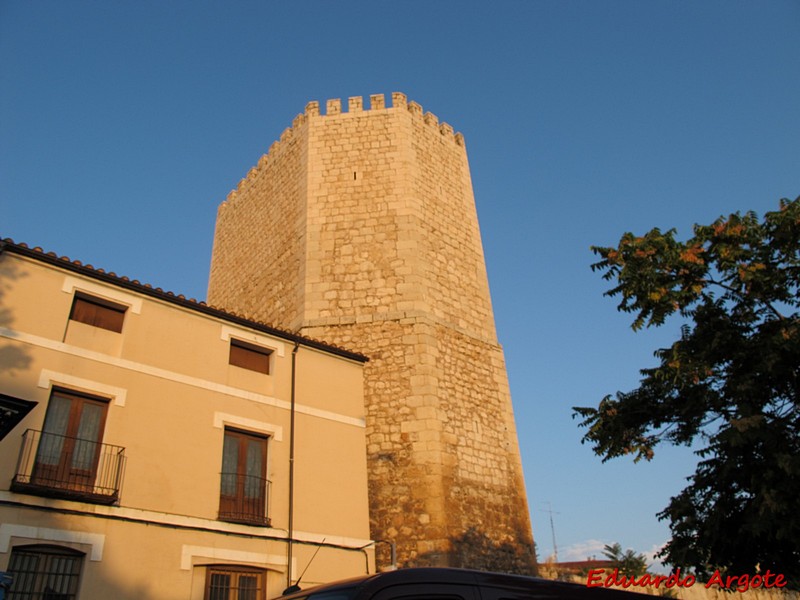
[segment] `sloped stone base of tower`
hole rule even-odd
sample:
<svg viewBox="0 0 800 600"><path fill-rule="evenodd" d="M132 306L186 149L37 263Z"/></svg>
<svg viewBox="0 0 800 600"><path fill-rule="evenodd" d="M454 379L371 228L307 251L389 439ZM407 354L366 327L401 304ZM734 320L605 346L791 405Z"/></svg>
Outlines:
<svg viewBox="0 0 800 600"><path fill-rule="evenodd" d="M525 491L502 351L497 346L419 317L334 327L305 327L301 333L336 344L357 347L371 358L365 369L365 400L367 404L367 449L369 472L371 529L373 538L396 543L398 566L448 566L529 574L535 572L535 560ZM386 568L390 562L387 546L378 544L378 563Z"/></svg>

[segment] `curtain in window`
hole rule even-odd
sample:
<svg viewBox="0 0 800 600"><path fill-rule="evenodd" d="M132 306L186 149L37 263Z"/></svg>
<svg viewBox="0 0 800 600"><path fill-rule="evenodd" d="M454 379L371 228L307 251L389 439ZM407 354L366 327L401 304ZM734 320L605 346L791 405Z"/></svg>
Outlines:
<svg viewBox="0 0 800 600"><path fill-rule="evenodd" d="M263 441L248 440L246 463L245 497L249 499L258 498L262 498L264 486L262 478L264 470L263 465Z"/></svg>
<svg viewBox="0 0 800 600"><path fill-rule="evenodd" d="M73 450L71 463L72 468L89 471L93 469L98 445L97 441L100 437L100 427L104 412L103 408L95 404L83 403L82 412L78 426L76 435L77 439Z"/></svg>
<svg viewBox="0 0 800 600"><path fill-rule="evenodd" d="M224 440L222 473L221 486L221 493L225 496L235 496L237 487L237 478L239 447L239 437L226 433Z"/></svg>
<svg viewBox="0 0 800 600"><path fill-rule="evenodd" d="M52 395L48 406L37 456L37 463L47 465L58 465L60 461L64 443L69 424L72 401L68 398Z"/></svg>

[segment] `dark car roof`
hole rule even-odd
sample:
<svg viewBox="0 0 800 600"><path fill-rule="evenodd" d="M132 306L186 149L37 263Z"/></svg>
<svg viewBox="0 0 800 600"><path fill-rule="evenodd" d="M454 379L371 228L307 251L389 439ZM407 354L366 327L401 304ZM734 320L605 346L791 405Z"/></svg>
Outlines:
<svg viewBox="0 0 800 600"><path fill-rule="evenodd" d="M589 588L584 585L524 576L450 568L408 568L338 581L281 596L279 600L288 600L305 598L317 594L348 588L354 590L352 598L370 598L373 593L388 587L401 584L456 584L498 588L513 590L526 596L540 600L632 600L638 598L653 600L648 595L633 592L602 588Z"/></svg>

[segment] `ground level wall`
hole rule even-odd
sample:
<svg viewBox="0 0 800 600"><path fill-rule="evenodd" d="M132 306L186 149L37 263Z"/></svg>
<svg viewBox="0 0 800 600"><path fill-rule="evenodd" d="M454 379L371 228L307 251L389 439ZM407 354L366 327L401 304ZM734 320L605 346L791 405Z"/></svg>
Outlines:
<svg viewBox="0 0 800 600"><path fill-rule="evenodd" d="M264 569L266 574L266 598L275 598L285 589L287 580L287 542L274 536L281 533L264 528L263 534L241 528L239 533L214 531L206 528L198 519L173 517L171 524L133 520L128 516L119 515L112 517L15 505L5 500L0 502L0 571L6 571L13 547L34 544L46 544L74 549L84 553L79 592L80 598L114 598L118 600L203 600L207 567L211 565L233 565ZM371 549L360 550L337 547L336 540L327 540L303 577L303 587L374 571L374 560ZM293 544L293 581L305 570L320 544L306 541Z"/></svg>

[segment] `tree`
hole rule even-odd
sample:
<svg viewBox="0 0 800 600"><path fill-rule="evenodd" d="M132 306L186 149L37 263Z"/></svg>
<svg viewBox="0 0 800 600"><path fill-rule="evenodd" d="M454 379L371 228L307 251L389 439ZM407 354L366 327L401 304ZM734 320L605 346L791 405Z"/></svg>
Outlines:
<svg viewBox="0 0 800 600"><path fill-rule="evenodd" d="M610 560L621 575L626 576L638 577L646 573L647 569L647 561L644 554L636 554L631 548L623 552L620 544L616 543L612 545L604 545L603 554Z"/></svg>
<svg viewBox="0 0 800 600"><path fill-rule="evenodd" d="M587 431L582 441L590 443L603 461L625 455L650 460L658 443L699 444L699 463L688 484L657 517L669 520L672 537L660 556L674 567L692 568L701 579L719 569L735 576L769 570L784 574L792 587L800 587L800 317L800 196L793 201L781 200L779 210L767 213L761 222L754 213L729 215L707 226L695 225L693 237L683 243L675 239L675 231L652 230L643 236L623 235L617 247L591 247L601 259L591 267L616 284L605 295L621 298L617 310L634 314L632 329L661 325L670 317L683 317L681 336L670 347L657 350L658 367L643 369L638 389L605 397L597 407L573 407Z"/></svg>

